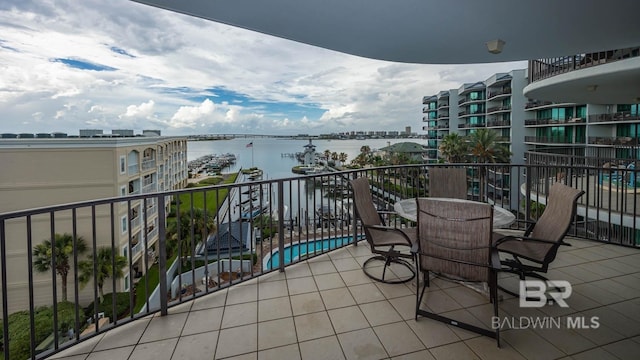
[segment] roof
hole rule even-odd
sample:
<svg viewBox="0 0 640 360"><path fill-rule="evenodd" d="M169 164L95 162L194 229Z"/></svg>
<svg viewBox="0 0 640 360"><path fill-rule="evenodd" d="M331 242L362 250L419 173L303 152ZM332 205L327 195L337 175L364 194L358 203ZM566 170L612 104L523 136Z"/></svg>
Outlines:
<svg viewBox="0 0 640 360"><path fill-rule="evenodd" d="M632 0L589 1L579 0L547 0L525 1L503 0L334 0L312 1L288 0L248 0L238 1L216 0L132 0L137 2L316 46L358 56L399 62L444 64L498 62L552 57L631 47L640 45L640 22L636 19L640 10L640 2ZM501 52L495 54L488 51L487 43L501 39L505 44Z"/></svg>
<svg viewBox="0 0 640 360"><path fill-rule="evenodd" d="M210 255L218 251L223 252L231 250L234 251L244 250L248 249L247 244L245 239L249 238L251 232L249 223L245 222L234 222L230 223L223 223L219 225L219 229L215 234L208 236L206 244L207 251ZM204 254L204 247L200 246L196 252L201 255Z"/></svg>

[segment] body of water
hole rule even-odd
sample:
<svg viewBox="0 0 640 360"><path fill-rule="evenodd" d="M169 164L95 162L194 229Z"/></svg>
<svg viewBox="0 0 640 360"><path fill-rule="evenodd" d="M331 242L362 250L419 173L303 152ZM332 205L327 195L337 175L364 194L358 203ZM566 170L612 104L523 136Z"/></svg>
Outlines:
<svg viewBox="0 0 640 360"><path fill-rule="evenodd" d="M188 161L194 160L204 155L230 153L235 154L237 159L236 164L230 168L224 169L223 172L230 172L237 171L242 168L258 167L264 171L264 179L273 179L297 176L291 172L291 168L299 164L295 158L283 156L283 154L292 154L304 151L304 145L308 144L308 140L271 138L236 138L228 140L202 141L188 141ZM327 149L338 154L343 152L348 155L347 163L351 162L360 152L361 147L366 145L372 149L377 149L400 142L411 141L420 143L425 141L419 139L368 139L364 140L312 140L317 152L322 153ZM248 143L252 143L252 147L247 147Z"/></svg>

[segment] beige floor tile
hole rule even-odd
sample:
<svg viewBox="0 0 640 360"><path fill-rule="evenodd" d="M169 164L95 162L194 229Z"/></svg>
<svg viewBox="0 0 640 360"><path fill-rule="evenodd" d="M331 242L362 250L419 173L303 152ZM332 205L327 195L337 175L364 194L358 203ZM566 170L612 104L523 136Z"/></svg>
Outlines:
<svg viewBox="0 0 640 360"><path fill-rule="evenodd" d="M179 338L173 338L171 339L162 340L154 342L139 344L135 347L128 360L170 360Z"/></svg>
<svg viewBox="0 0 640 360"><path fill-rule="evenodd" d="M355 301L360 304L379 301L387 299L385 297L375 284L371 283L366 284L350 286L349 289Z"/></svg>
<svg viewBox="0 0 640 360"><path fill-rule="evenodd" d="M403 321L400 322L373 327L375 332L389 356L396 356L426 349L425 347L408 325Z"/></svg>
<svg viewBox="0 0 640 360"><path fill-rule="evenodd" d="M360 270L360 265L353 257L335 258L332 257L332 260L335 267L338 273L351 270Z"/></svg>
<svg viewBox="0 0 640 360"><path fill-rule="evenodd" d="M213 309L208 309L190 312L181 335L183 336L188 335L205 332L208 332L221 329L220 328L224 310L223 308L211 308Z"/></svg>
<svg viewBox="0 0 640 360"><path fill-rule="evenodd" d="M489 303L489 299L487 295L479 293L479 292L464 286L458 286L442 290L445 291L444 292L456 301L456 302L464 307L469 307Z"/></svg>
<svg viewBox="0 0 640 360"><path fill-rule="evenodd" d="M388 355L371 327L366 329L358 330L340 334L337 336L347 360L364 360L383 359L388 357Z"/></svg>
<svg viewBox="0 0 640 360"><path fill-rule="evenodd" d="M307 360L338 360L345 359L342 349L336 335L332 336L321 338L303 342L300 342L299 346L302 359Z"/></svg>
<svg viewBox="0 0 640 360"><path fill-rule="evenodd" d="M180 337L177 344L171 360L209 359L212 359L215 353L219 332L217 331L207 332L198 334Z"/></svg>
<svg viewBox="0 0 640 360"><path fill-rule="evenodd" d="M256 352L250 352L252 353L248 353L235 356L228 357L223 360L257 360L258 356L258 353Z"/></svg>
<svg viewBox="0 0 640 360"><path fill-rule="evenodd" d="M311 271L307 262L303 262L287 267L285 271L287 280L303 277L308 277L312 275Z"/></svg>
<svg viewBox="0 0 640 360"><path fill-rule="evenodd" d="M300 351L297 344L293 344L289 345L270 349L264 350L258 352L258 360L281 360L285 359L290 360L301 360Z"/></svg>
<svg viewBox="0 0 640 360"><path fill-rule="evenodd" d="M62 351L58 353L54 354L49 358L54 359L63 359L68 357L70 358L75 356L82 355L85 357L92 351L97 351L97 346L101 342L105 335L115 331L119 330L119 328L114 329L105 334L97 335L90 339L81 342L75 345L68 349ZM137 322L142 322L139 328L144 329L149 320L139 320L134 322L130 324L121 326L122 327L126 326L130 328ZM118 342L120 337L116 336L114 338L114 342ZM142 332L140 330L138 337L139 338ZM113 347L105 347L106 350ZM134 325L133 328L137 328Z"/></svg>
<svg viewBox="0 0 640 360"><path fill-rule="evenodd" d="M334 331L329 318L326 312L320 312L316 313L308 314L294 317L296 331L298 337L298 341L305 341L319 338L334 335Z"/></svg>
<svg viewBox="0 0 640 360"><path fill-rule="evenodd" d="M370 303L362 304L358 305L365 316L367 320L372 326L376 326L381 325L402 321L402 317L397 313L392 305L388 301L384 300L385 301L381 301Z"/></svg>
<svg viewBox="0 0 640 360"><path fill-rule="evenodd" d="M606 326L627 337L631 337L640 335L640 323L634 320L628 315L620 313L608 307L602 307L584 311L580 314L587 318L587 322L593 317L598 317L598 321L600 325ZM637 310L633 312L637 314Z"/></svg>
<svg viewBox="0 0 640 360"><path fill-rule="evenodd" d="M327 274L318 275L314 276L315 281L319 290L324 290L336 288L345 287L346 286L341 276L337 273L331 273Z"/></svg>
<svg viewBox="0 0 640 360"><path fill-rule="evenodd" d="M348 247L344 247L331 252L329 254L330 259L334 261L338 259L351 258L353 258L352 254L349 251Z"/></svg>
<svg viewBox="0 0 640 360"><path fill-rule="evenodd" d="M428 350L423 350L421 351L415 352L407 354L391 357L391 360L436 360Z"/></svg>
<svg viewBox="0 0 640 360"><path fill-rule="evenodd" d="M89 353L84 353L86 354L74 355L58 357L52 358L54 357L50 357L50 359L63 360L85 360L89 355Z"/></svg>
<svg viewBox="0 0 640 360"><path fill-rule="evenodd" d="M502 341L499 349L495 339L484 336L480 336L464 341L465 344L479 357L484 360L525 360L525 358L506 342Z"/></svg>
<svg viewBox="0 0 640 360"><path fill-rule="evenodd" d="M371 283L373 280L366 276L362 270L363 269L354 269L356 270L341 271L340 274L343 280L347 286L351 286L364 284Z"/></svg>
<svg viewBox="0 0 640 360"><path fill-rule="evenodd" d="M134 346L128 346L124 347L116 348L110 350L98 351L93 352L85 359L90 360L103 360L124 359L128 359L134 349Z"/></svg>
<svg viewBox="0 0 640 360"><path fill-rule="evenodd" d="M350 291L346 288L336 288L338 289L333 289L321 291L320 293L326 309L332 309L349 306L355 305L356 303L352 296Z"/></svg>
<svg viewBox="0 0 640 360"><path fill-rule="evenodd" d="M501 332L502 339L515 349L526 358L530 360L534 360L538 359L542 360L559 358L566 355L558 349L531 330L512 330Z"/></svg>
<svg viewBox="0 0 640 360"><path fill-rule="evenodd" d="M435 320L424 318L420 318L416 321L409 320L407 323L422 342L427 348L431 348L453 343L458 342L461 340L448 326L443 323Z"/></svg>
<svg viewBox="0 0 640 360"><path fill-rule="evenodd" d="M330 259L325 259L327 260L323 261L312 262L309 264L312 274L315 275L334 273L336 273L336 269L333 263Z"/></svg>
<svg viewBox="0 0 640 360"><path fill-rule="evenodd" d="M225 305L227 293L227 289L224 289L212 294L206 295L197 299L193 301L193 304L191 309L192 311L197 310L216 307L221 307Z"/></svg>
<svg viewBox="0 0 640 360"><path fill-rule="evenodd" d="M247 325L221 330L219 334L219 338L214 359L215 358L223 358L250 353L257 352L257 324L250 324Z"/></svg>
<svg viewBox="0 0 640 360"><path fill-rule="evenodd" d="M222 318L221 329L254 323L258 321L258 304L255 300L254 302L245 303L234 305L229 305L224 308L224 314Z"/></svg>
<svg viewBox="0 0 640 360"><path fill-rule="evenodd" d="M297 343L296 331L293 320L291 317L280 319L262 322L258 324L258 350L263 350Z"/></svg>
<svg viewBox="0 0 640 360"><path fill-rule="evenodd" d="M374 283L384 296L388 299L396 298L405 296L415 294L413 290L409 286L410 283L394 284L388 284L379 282Z"/></svg>
<svg viewBox="0 0 640 360"><path fill-rule="evenodd" d="M264 300L260 300L258 303L258 321L265 321L288 317L292 316L292 310L290 301L290 297L279 297L281 298L276 298Z"/></svg>
<svg viewBox="0 0 640 360"><path fill-rule="evenodd" d="M570 355L588 350L595 347L597 345L579 333L589 330L578 330L574 331L569 329L563 328L560 329L552 328L535 332L560 350L566 354Z"/></svg>
<svg viewBox="0 0 640 360"><path fill-rule="evenodd" d="M433 312L438 313L443 313L448 311L457 310L463 307L459 304L450 296L442 290L427 290L422 300L421 308L425 306Z"/></svg>
<svg viewBox="0 0 640 360"><path fill-rule="evenodd" d="M249 302L256 301L258 300L257 291L258 286L255 284L248 285L234 286L229 289L227 295L226 306L230 305Z"/></svg>
<svg viewBox="0 0 640 360"><path fill-rule="evenodd" d="M286 272L274 271L270 272L270 273L260 276L258 280L260 282L259 283L275 281L279 281L286 280Z"/></svg>
<svg viewBox="0 0 640 360"><path fill-rule="evenodd" d="M287 280L287 284L290 296L305 293L313 292L318 291L317 287L313 278L314 277L308 276L310 277L305 277L290 279Z"/></svg>
<svg viewBox="0 0 640 360"><path fill-rule="evenodd" d="M326 310L321 296L319 292L312 292L308 293L296 295L290 297L291 303L291 308L293 312L293 315L300 315L305 314L312 313Z"/></svg>
<svg viewBox="0 0 640 360"><path fill-rule="evenodd" d="M480 359L467 345L461 342L456 343L430 349L431 354L438 360L460 360L458 359L473 360Z"/></svg>
<svg viewBox="0 0 640 360"><path fill-rule="evenodd" d="M636 359L640 357L640 344L630 339L626 339L624 340L607 345L604 346L603 349L621 359Z"/></svg>
<svg viewBox="0 0 640 360"><path fill-rule="evenodd" d="M577 360L598 360L611 359L615 359L614 355L601 348L597 348L595 349L589 350L582 353L572 355L570 359Z"/></svg>
<svg viewBox="0 0 640 360"><path fill-rule="evenodd" d="M328 312L331 322L336 332L337 333L341 333L366 328L371 326L358 306L351 306L347 307L330 310Z"/></svg>
<svg viewBox="0 0 640 360"><path fill-rule="evenodd" d="M149 324L143 334L140 340L140 343L150 342L167 339L178 337L181 333L189 313L179 313L174 315L161 316L152 318Z"/></svg>
<svg viewBox="0 0 640 360"><path fill-rule="evenodd" d="M389 302L400 315L404 320L410 320L415 318L416 294L407 296L390 299Z"/></svg>
<svg viewBox="0 0 640 360"><path fill-rule="evenodd" d="M258 286L258 299L262 300L267 299L279 297L288 296L288 289L286 280L281 280L277 281L260 282Z"/></svg>

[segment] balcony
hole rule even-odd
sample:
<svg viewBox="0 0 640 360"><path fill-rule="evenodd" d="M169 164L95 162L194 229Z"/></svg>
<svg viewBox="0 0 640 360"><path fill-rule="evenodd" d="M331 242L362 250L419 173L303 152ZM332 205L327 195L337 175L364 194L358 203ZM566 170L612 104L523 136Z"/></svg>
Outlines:
<svg viewBox="0 0 640 360"><path fill-rule="evenodd" d="M528 67L530 83L568 72L584 69L600 65L640 56L640 48L629 48L612 50L600 52L544 59L531 60Z"/></svg>
<svg viewBox="0 0 640 360"><path fill-rule="evenodd" d="M128 175L135 175L139 173L139 165L136 163L132 164L129 164L128 167Z"/></svg>
<svg viewBox="0 0 640 360"><path fill-rule="evenodd" d="M511 125L511 121L509 120L490 120L488 121L487 122L487 127L510 127Z"/></svg>
<svg viewBox="0 0 640 360"><path fill-rule="evenodd" d="M511 110L511 106L510 105L506 105L504 106L497 106L491 107L486 110L486 113L491 113L505 111L509 111Z"/></svg>
<svg viewBox="0 0 640 360"><path fill-rule="evenodd" d="M509 87L501 89L490 91L489 90L488 96L488 100L504 95L509 95L512 93L512 89Z"/></svg>
<svg viewBox="0 0 640 360"><path fill-rule="evenodd" d="M141 312L128 313L116 322L94 323L87 327L82 308L76 306L80 318L65 325L78 329L69 337L58 334L63 324L53 323L54 347L35 358L135 358L142 356L157 358L171 353L174 358L202 358L251 357L308 358L321 353L329 358L357 358L364 347L373 358L412 357L494 358L499 357L534 359L584 356L635 353L640 329L638 278L640 274L640 237L623 224L633 223L631 230L639 228L635 210L640 204L638 185L611 197L612 183L605 187L597 180L612 173L612 169L588 166L488 165L468 164L476 178L499 171L527 176L511 176L511 189L520 188L519 196L510 195L516 213L531 201L544 202L548 185L565 174L561 180L590 194L581 199L568 242L574 246L562 248L549 273L551 279L568 279L574 288L566 309L553 304L539 309L519 308L517 299L505 294L499 303L501 317L517 318L538 315L598 318L600 327L587 329L512 329L502 332L502 349L489 339L424 318L414 319L416 285L412 283L391 285L374 282L361 271L361 263L371 256L360 225L355 221L345 181L356 176L367 176L386 209L396 200L427 194L424 177L429 165L396 166L266 181L257 186L265 186L263 203L283 221L274 224L274 230L233 253L230 249L203 254L204 263L216 260L206 274L190 259L187 266L167 262L165 255L170 239L161 219L153 229L158 235L154 250L159 256L158 268L159 286L147 290L147 295L158 294ZM19 246L38 241L54 230L86 236L117 221L118 213L108 211L123 199L108 199L0 214L0 240L17 239ZM429 296L437 297L440 310L460 313L472 321L490 327L483 296L464 286L433 278ZM3 283L3 319L7 319L21 293L14 293L11 281L16 272L3 267ZM151 199L162 205L169 199L190 199L204 191L196 188L149 195L132 196L124 201ZM234 197L226 197L212 213L217 226L234 219ZM69 286L71 300L77 292L84 302L96 301L92 285L83 290L71 280ZM250 190L248 185L240 183L206 188L236 194ZM47 305L45 298L37 296L31 304L28 298L18 304L32 314L35 306ZM13 324L3 321L5 350L17 339L8 335ZM307 255L284 259L291 248L305 244ZM522 231L527 225L528 215L521 212L511 231ZM333 211L333 217L318 216L314 205L328 205ZM254 264L231 259L255 254L260 259ZM334 248L315 245L325 239L339 239ZM144 251L141 241L132 248L132 256ZM389 216L386 223L402 226L401 219ZM165 206L158 206L158 219L166 218ZM59 277L49 275L44 278L55 287ZM30 222L30 218L49 219L55 223ZM258 221L249 220L250 235L258 225ZM309 214L306 219L296 219L287 214ZM306 194L309 182L316 183L316 189ZM49 287L49 300L60 295ZM147 279L142 279L135 288L144 289ZM308 200L301 204L293 200L298 196ZM8 255L3 245L0 254L6 260ZM494 200L507 207L506 199ZM474 191L472 196L480 198L482 192ZM193 223L186 233L196 232ZM326 197L326 193L346 195ZM178 247L178 258L185 256ZM284 261L272 266L276 258ZM28 286L42 286L31 281Z"/></svg>
<svg viewBox="0 0 640 360"><path fill-rule="evenodd" d="M525 106L525 109L530 109L547 106L553 105L553 102L549 101L543 101L534 100L527 102Z"/></svg>
<svg viewBox="0 0 640 360"><path fill-rule="evenodd" d="M573 117L575 118L561 119L553 119L549 118L543 119L529 119L525 120L525 126L548 125L559 125L584 124L586 119L579 117Z"/></svg>
<svg viewBox="0 0 640 360"><path fill-rule="evenodd" d="M554 144L567 144L580 145L584 143L584 139L575 139L571 137L561 136L525 136L525 142L533 143Z"/></svg>
<svg viewBox="0 0 640 360"><path fill-rule="evenodd" d="M628 112L618 112L611 114L597 114L589 115L588 118L589 123L594 123L615 122L624 122L628 121L633 122L640 121L640 114Z"/></svg>
<svg viewBox="0 0 640 360"><path fill-rule="evenodd" d="M154 159L144 159L142 162L142 171L148 171L146 170L156 169L156 160Z"/></svg>
<svg viewBox="0 0 640 360"><path fill-rule="evenodd" d="M630 137L624 137L621 136L617 137L588 137L588 144L596 145L619 146L623 147L626 146L637 146L639 142L638 143L638 138Z"/></svg>

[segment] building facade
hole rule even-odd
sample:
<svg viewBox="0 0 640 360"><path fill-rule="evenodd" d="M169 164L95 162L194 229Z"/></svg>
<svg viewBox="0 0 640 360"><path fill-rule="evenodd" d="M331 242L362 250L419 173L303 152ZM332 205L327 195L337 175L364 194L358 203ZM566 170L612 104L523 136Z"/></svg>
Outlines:
<svg viewBox="0 0 640 360"><path fill-rule="evenodd" d="M0 163L2 167L0 174L0 212L5 212L91 200L165 191L184 188L187 181L187 139L179 137L122 137L118 138L0 139ZM154 260L159 221L166 221L158 218L158 206L168 207L170 203L158 204L154 201L126 200L112 209L102 206L89 207L83 210L76 224L72 224L69 217L60 216L54 219L44 218L32 218L37 230L30 235L34 246L55 234L72 233L75 226L78 235L85 239L89 247L117 246L119 254L128 258L132 266L118 282L116 291L126 291L145 268L145 262ZM8 278L9 290L13 292L9 306L13 311L28 305L28 258L30 250L25 244L27 237L23 230L25 224L7 223L7 268L14 269ZM51 274L39 274L34 272L34 299L37 304L51 304ZM91 286L87 286L87 290L80 293L80 299L92 299ZM90 231L92 221L100 225L95 235ZM111 224L111 211L116 214L117 224ZM111 288L109 281L105 286Z"/></svg>

